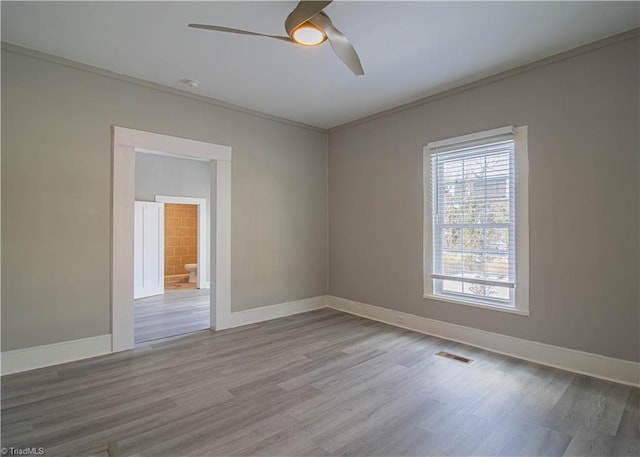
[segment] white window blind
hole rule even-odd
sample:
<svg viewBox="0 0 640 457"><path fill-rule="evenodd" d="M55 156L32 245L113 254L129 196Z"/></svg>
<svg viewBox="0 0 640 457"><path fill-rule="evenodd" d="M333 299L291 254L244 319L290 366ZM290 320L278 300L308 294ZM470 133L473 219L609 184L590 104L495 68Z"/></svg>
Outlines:
<svg viewBox="0 0 640 457"><path fill-rule="evenodd" d="M516 176L514 136L510 128L496 130L481 138L463 137L453 142L444 141L430 144L431 160L432 262L431 275L434 293L505 306L513 306L516 281L516 213L515 202Z"/></svg>

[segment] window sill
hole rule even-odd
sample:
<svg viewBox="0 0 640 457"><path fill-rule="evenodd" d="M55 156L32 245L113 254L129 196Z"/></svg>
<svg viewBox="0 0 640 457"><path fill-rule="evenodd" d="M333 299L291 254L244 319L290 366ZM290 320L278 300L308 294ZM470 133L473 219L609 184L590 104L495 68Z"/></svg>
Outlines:
<svg viewBox="0 0 640 457"><path fill-rule="evenodd" d="M529 311L513 308L499 306L479 303L474 303L462 300L458 300L454 298L432 295L428 294L424 294L422 298L443 302L457 304L491 310L520 315L529 316Z"/></svg>

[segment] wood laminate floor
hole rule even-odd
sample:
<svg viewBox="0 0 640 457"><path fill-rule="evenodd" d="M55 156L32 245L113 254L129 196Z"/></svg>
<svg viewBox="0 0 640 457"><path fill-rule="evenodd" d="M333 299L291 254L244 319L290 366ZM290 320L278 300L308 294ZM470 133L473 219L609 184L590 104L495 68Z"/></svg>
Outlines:
<svg viewBox="0 0 640 457"><path fill-rule="evenodd" d="M131 351L2 378L2 447L45 447L46 456L66 456L113 442L124 456L299 456L538 455L605 456L640 455L640 389L549 368L326 309L215 333L209 330L141 346ZM443 349L475 360L469 365L433 355Z"/></svg>
<svg viewBox="0 0 640 457"><path fill-rule="evenodd" d="M184 289L172 289L170 293L134 300L134 339L136 344L210 328L210 289L194 289L195 285L184 284Z"/></svg>

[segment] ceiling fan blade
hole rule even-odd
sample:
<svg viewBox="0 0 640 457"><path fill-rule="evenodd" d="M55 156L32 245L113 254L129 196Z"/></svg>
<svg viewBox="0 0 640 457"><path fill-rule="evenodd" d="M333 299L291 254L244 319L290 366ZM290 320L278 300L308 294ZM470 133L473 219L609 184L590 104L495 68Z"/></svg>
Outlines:
<svg viewBox="0 0 640 457"><path fill-rule="evenodd" d="M337 55L355 75L364 75L364 71L361 63L356 51L346 36L337 29L326 14L320 13L308 21L320 29L325 33L332 48Z"/></svg>
<svg viewBox="0 0 640 457"><path fill-rule="evenodd" d="M259 36L267 37L285 41L292 42L292 40L288 37L272 35L265 34L237 29L230 28L212 25L200 24L189 24L188 27L209 30L231 33L246 35Z"/></svg>
<svg viewBox="0 0 640 457"><path fill-rule="evenodd" d="M326 1L317 1L301 0L285 20L285 28L288 34L291 35L292 31L311 19L319 13L332 2L332 0Z"/></svg>

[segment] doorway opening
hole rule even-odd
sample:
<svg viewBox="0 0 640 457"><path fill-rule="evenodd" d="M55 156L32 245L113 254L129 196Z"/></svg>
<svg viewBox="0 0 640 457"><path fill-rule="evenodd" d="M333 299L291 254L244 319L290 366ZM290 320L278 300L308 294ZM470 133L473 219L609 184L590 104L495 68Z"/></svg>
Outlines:
<svg viewBox="0 0 640 457"><path fill-rule="evenodd" d="M211 194L211 166L209 161L174 157L137 150L135 161L134 269L134 331L136 344L206 329L210 327L210 282L207 278L210 264L208 247L210 227L209 200L216 196Z"/></svg>
<svg viewBox="0 0 640 457"><path fill-rule="evenodd" d="M197 229L198 223L197 205L174 203L164 203L165 218L164 223L164 294L199 288L198 284L202 279L200 264L197 253L199 231Z"/></svg>
<svg viewBox="0 0 640 457"><path fill-rule="evenodd" d="M210 182L210 190L204 198L209 199L205 207L208 213L206 217L200 217L201 206L198 210L197 232L205 234L205 242L198 242L196 267L185 271L195 270L196 288L192 290L203 295L204 308L209 312L208 328L217 329L229 328L230 322L230 235L231 147L120 127L114 127L113 145L112 250L112 286L111 301L112 323L112 352L133 349L135 343L134 320L134 285L136 225L134 221L136 200L145 201L149 206L158 205L162 207L163 224L155 223L155 231L150 229L149 243L156 245L157 255L160 259L159 251L164 249L164 214L164 203L181 203L161 199L186 198L203 198L193 195L185 189L176 188L165 191L151 191L142 198L138 192L136 178L136 154L141 153L146 156L158 155L164 158L192 159L185 162L202 163L206 166ZM154 280L161 285L164 293L164 251L162 261L150 262L157 267L148 269L142 276L146 280ZM189 184L192 174L187 173L180 182ZM177 169L171 169L170 174L177 175ZM175 292L174 296L189 292ZM189 205L195 202L181 202Z"/></svg>

